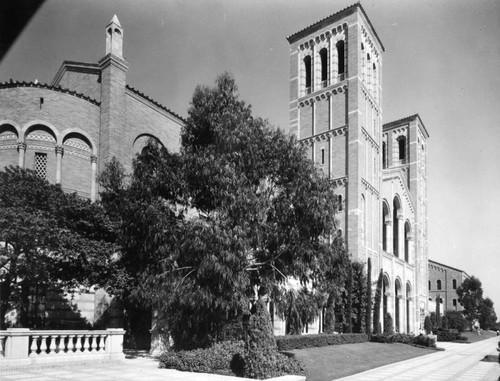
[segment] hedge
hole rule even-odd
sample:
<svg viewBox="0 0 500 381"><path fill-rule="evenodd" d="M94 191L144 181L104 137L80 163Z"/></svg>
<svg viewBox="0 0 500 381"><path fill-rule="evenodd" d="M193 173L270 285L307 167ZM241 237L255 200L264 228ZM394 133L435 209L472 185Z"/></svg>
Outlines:
<svg viewBox="0 0 500 381"><path fill-rule="evenodd" d="M285 351L313 347L320 347L333 345L368 342L368 336L364 333L353 333L351 334L323 334L301 335L294 335L276 336L276 340L279 351Z"/></svg>
<svg viewBox="0 0 500 381"><path fill-rule="evenodd" d="M435 339L429 337L424 335L420 335L416 336L411 334L402 334L397 333L393 334L380 334L372 335L370 341L374 342L383 343L397 343L410 344L422 346L435 348L436 344Z"/></svg>

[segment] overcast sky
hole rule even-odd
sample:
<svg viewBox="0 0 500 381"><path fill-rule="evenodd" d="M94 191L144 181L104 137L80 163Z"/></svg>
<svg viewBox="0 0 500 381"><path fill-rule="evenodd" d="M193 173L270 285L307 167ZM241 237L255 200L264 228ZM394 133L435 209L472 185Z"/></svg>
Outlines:
<svg viewBox="0 0 500 381"><path fill-rule="evenodd" d="M383 59L383 117L384 123L419 112L430 135L428 147L429 253L431 259L462 269L482 280L485 294L492 299L500 316L500 153L500 2L496 0L435 0L403 1L372 0L361 2L386 49ZM254 106L255 114L269 119L272 124L285 129L288 123L289 81L289 47L285 37L352 4L352 0L307 1L263 0L152 1L110 0L103 1L48 0L34 17L0 64L0 81L15 80L50 82L63 60L97 62L105 54L105 26L116 13L124 30L124 55L129 64L128 83L182 116L186 116L190 98L197 83L212 85L217 75L226 70L234 74L243 98Z"/></svg>

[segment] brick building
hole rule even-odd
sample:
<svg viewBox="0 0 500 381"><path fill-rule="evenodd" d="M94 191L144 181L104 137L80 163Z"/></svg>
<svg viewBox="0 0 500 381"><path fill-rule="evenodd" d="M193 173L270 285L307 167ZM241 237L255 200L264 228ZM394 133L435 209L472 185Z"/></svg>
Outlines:
<svg viewBox="0 0 500 381"><path fill-rule="evenodd" d="M123 29L115 15L105 29L106 47L105 56L96 63L64 61L50 85L12 81L0 84L0 166L16 165L36 170L38 174L53 183L60 183L63 189L95 200L98 194L97 175L114 155L130 171L133 156L144 147L149 138L155 139L170 151L177 151L180 146L180 131L184 123L182 118L135 89L127 85L127 74L128 64L123 55ZM70 328L84 321L91 324L96 323L112 302L108 295L101 290L65 295L57 290L45 290L33 296L34 304L41 305L42 315Z"/></svg>
<svg viewBox="0 0 500 381"><path fill-rule="evenodd" d="M441 305L440 309L441 313L449 310L454 311L462 311L463 307L458 301L457 289L469 276L465 271L457 269L447 265L442 264L432 260L428 261L429 274L428 283L429 305L430 312L435 310L437 299L439 296Z"/></svg>
<svg viewBox="0 0 500 381"><path fill-rule="evenodd" d="M288 37L290 45L290 118L289 131L296 136L301 144L307 147L309 157L317 163L335 187L341 203L338 234L343 236L349 250L354 258L364 263L370 258L372 262L372 279L376 279L381 268L384 274L384 294L382 311L390 313L399 332L417 332L427 311L427 223L426 146L429 135L420 117L415 115L389 123L383 124L381 104L382 96L382 74L384 46L362 6L358 3L326 18Z"/></svg>
<svg viewBox="0 0 500 381"><path fill-rule="evenodd" d="M180 143L180 130L184 122L180 117L127 84L128 64L123 55L123 29L115 15L106 28L106 55L96 63L89 63L65 61L60 67L50 85L28 82L12 82L0 83L0 166L13 165L33 169L53 183L60 183L64 189L95 200L98 194L96 176L107 162L114 156L130 169L133 156L143 148L149 138L154 138L171 151L178 151Z"/></svg>

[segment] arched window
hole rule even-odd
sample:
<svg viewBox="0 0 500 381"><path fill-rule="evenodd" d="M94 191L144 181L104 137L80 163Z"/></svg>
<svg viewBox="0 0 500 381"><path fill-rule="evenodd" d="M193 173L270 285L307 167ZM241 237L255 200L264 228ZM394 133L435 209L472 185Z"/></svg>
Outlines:
<svg viewBox="0 0 500 381"><path fill-rule="evenodd" d="M382 156L383 162L383 169L386 169L387 167L387 146L386 142L383 142L382 145L382 150L383 158Z"/></svg>
<svg viewBox="0 0 500 381"><path fill-rule="evenodd" d="M383 219L382 217L383 240L382 245L383 243L383 250L387 252L387 224L389 220L389 210L388 206L385 201L383 204Z"/></svg>
<svg viewBox="0 0 500 381"><path fill-rule="evenodd" d="M399 160L404 161L405 161L406 157L406 138L403 136L401 136L397 139L398 143L398 148L399 156Z"/></svg>
<svg viewBox="0 0 500 381"><path fill-rule="evenodd" d="M431 282L429 279L428 284L428 290L431 290Z"/></svg>
<svg viewBox="0 0 500 381"><path fill-rule="evenodd" d="M326 87L327 86L328 72L328 52L326 48L322 48L319 53L321 62L321 75L322 87Z"/></svg>
<svg viewBox="0 0 500 381"><path fill-rule="evenodd" d="M307 93L308 95L311 91L312 79L311 56L307 55L304 59L305 80L306 95Z"/></svg>
<svg viewBox="0 0 500 381"><path fill-rule="evenodd" d="M338 71L339 79L342 80L344 79L344 75L341 75L345 73L345 48L344 41L342 40L338 42L337 41L336 47L337 51L338 63Z"/></svg>
<svg viewBox="0 0 500 381"><path fill-rule="evenodd" d="M456 309L457 305L457 299L453 299L453 305Z"/></svg>
<svg viewBox="0 0 500 381"><path fill-rule="evenodd" d="M452 282L453 284L453 289L456 289L457 287L457 280L455 279L454 278Z"/></svg>
<svg viewBox="0 0 500 381"><path fill-rule="evenodd" d="M441 290L442 285L441 284L441 280L437 280L437 290Z"/></svg>
<svg viewBox="0 0 500 381"><path fill-rule="evenodd" d="M399 257L399 227L398 212L400 208L399 200L396 196L393 201L393 222L392 220L393 227L393 252L396 257Z"/></svg>
<svg viewBox="0 0 500 381"><path fill-rule="evenodd" d="M409 263L410 256L409 251L410 230L410 226L408 222L406 222L404 228L405 237L404 244L405 261Z"/></svg>

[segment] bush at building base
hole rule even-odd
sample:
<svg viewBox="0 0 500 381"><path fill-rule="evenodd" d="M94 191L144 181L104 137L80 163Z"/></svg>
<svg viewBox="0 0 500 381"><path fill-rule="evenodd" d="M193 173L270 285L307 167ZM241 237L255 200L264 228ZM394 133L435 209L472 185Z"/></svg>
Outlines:
<svg viewBox="0 0 500 381"><path fill-rule="evenodd" d="M384 343L399 343L415 345L434 348L436 347L436 340L428 336L423 335L419 335L403 334L396 333L394 334L373 334L370 340L371 342Z"/></svg>

